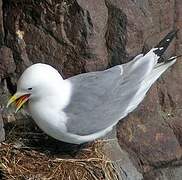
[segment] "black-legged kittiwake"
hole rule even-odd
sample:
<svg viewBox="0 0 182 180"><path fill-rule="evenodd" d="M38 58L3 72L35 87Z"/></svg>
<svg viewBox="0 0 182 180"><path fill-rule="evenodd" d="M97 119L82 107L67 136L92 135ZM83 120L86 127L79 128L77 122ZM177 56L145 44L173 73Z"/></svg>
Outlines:
<svg viewBox="0 0 182 180"><path fill-rule="evenodd" d="M26 101L28 104L28 111L39 127L46 133L54 138L68 143L81 144L104 136L117 124L119 120L127 116L130 112L134 110L144 98L147 92L151 86L167 68L174 64L176 60L175 56L163 62L159 61L161 56L167 48L172 40L176 36L176 31L173 31L168 34L165 37L156 47L151 49L147 54L140 54L131 61L125 64L119 65L103 71L91 72L78 75L72 77L64 80L57 70L49 65L40 63L35 64L27 68L23 73L18 81L17 87L17 91L14 96L10 99L7 105L8 107L14 100L17 107L17 112Z"/></svg>

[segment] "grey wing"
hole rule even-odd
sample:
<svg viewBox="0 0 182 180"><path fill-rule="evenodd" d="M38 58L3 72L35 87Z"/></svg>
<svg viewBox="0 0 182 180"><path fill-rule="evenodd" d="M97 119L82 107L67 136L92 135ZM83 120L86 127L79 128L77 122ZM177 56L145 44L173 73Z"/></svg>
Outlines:
<svg viewBox="0 0 182 180"><path fill-rule="evenodd" d="M122 118L126 116L130 111L128 107L134 104L135 108L140 102L131 102L134 98L141 86L141 83L146 75L148 75L152 70L156 62L154 61L153 57L147 59L140 55L130 62L124 65L119 65L104 71L87 73L72 77L68 79L72 85L72 96L69 104L64 110L68 118L67 127L69 132L81 135L86 135L94 133L104 129L118 122Z"/></svg>

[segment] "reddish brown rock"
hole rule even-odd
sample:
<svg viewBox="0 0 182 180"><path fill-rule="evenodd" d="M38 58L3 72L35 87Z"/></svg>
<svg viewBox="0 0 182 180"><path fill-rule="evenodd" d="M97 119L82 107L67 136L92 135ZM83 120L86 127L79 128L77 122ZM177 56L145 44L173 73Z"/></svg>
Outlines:
<svg viewBox="0 0 182 180"><path fill-rule="evenodd" d="M90 71L101 70L106 68L108 64L107 55L107 50L105 36L106 31L107 27L108 14L108 10L105 4L104 0L97 1L97 0L86 1L82 0L77 0L78 4L79 4L83 11L84 16L84 20L86 28L86 35L85 39L88 44L87 43L88 52L90 55L84 59L86 61L85 68L86 71Z"/></svg>
<svg viewBox="0 0 182 180"><path fill-rule="evenodd" d="M0 45L2 46L4 43L4 36L5 36L3 24L3 5L2 0L0 0Z"/></svg>
<svg viewBox="0 0 182 180"><path fill-rule="evenodd" d="M160 102L159 98L157 94L157 86L154 86L148 94L144 101L137 109L137 111L129 115L124 121L120 123L118 130L118 136L120 144L131 152L135 154L135 157L142 171L147 172L152 169L171 162L176 161L180 161L182 154L181 144L176 136L177 133L179 133L179 129L176 129L176 133L174 133L174 129L170 126L170 121L174 120L172 113L163 111L160 106Z"/></svg>
<svg viewBox="0 0 182 180"><path fill-rule="evenodd" d="M181 167L176 166L169 168L165 168L157 169L151 172L144 175L144 179L147 180L164 180L162 179L167 180L181 180L182 175L182 171Z"/></svg>
<svg viewBox="0 0 182 180"><path fill-rule="evenodd" d="M154 168L159 168L164 165L166 166L172 162L179 162L182 156L181 141L181 109L180 111L182 97L181 90L182 90L181 81L181 61L179 60L176 65L166 72L160 79L157 84L153 86L142 104L122 122L118 127L118 136L121 146L126 148L131 154L135 153L135 160L138 159L138 163L142 171L147 172ZM181 2L167 1L159 1L144 1L149 3L146 5L142 4L137 1L135 6L140 8L140 10L145 11L145 24L135 29L136 33L133 40L127 42L128 49L131 54L138 50L131 47L139 48L142 43L137 40L137 34L143 32L144 37L140 36L140 40L142 39L150 46L154 46L162 36L176 25L180 28L180 23L181 17L179 16L181 11L179 9ZM177 39L170 47L167 52L167 56L180 53L179 49L181 42L178 37ZM123 8L127 15L128 19L132 25L135 24L140 24L140 21L135 18L131 15ZM180 36L181 32L180 30L177 36ZM177 13L177 16L173 15ZM134 37L129 35L128 37ZM142 15L140 19L142 19Z"/></svg>

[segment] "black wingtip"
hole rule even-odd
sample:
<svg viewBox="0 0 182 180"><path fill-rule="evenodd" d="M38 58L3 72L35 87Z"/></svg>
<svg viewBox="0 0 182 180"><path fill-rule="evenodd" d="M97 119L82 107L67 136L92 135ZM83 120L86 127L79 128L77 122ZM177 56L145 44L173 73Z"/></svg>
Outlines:
<svg viewBox="0 0 182 180"><path fill-rule="evenodd" d="M182 57L182 55L176 55L178 56L174 56L170 58L163 62L167 63L170 62L174 60Z"/></svg>
<svg viewBox="0 0 182 180"><path fill-rule="evenodd" d="M166 35L159 43L157 43L159 44L154 47L158 49L154 50L154 52L157 56L161 57L164 53L173 39L174 39L175 36L176 38L177 32L180 30L173 30Z"/></svg>

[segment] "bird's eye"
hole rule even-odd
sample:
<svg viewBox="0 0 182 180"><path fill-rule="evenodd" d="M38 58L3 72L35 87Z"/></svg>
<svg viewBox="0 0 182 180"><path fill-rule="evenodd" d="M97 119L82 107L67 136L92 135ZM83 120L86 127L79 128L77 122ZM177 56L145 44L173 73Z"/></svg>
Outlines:
<svg viewBox="0 0 182 180"><path fill-rule="evenodd" d="M32 90L32 88L28 88L28 90Z"/></svg>

